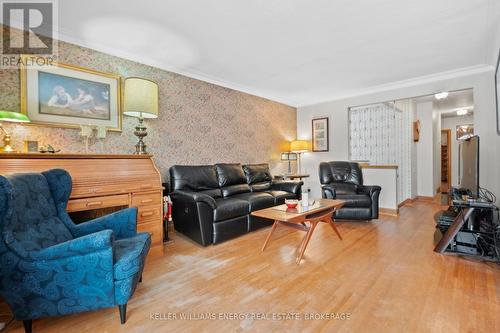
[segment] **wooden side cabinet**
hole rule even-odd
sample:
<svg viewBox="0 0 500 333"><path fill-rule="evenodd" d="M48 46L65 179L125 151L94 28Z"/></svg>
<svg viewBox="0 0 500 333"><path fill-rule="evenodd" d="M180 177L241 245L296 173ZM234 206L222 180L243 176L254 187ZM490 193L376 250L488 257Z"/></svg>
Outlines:
<svg viewBox="0 0 500 333"><path fill-rule="evenodd" d="M79 213L126 207L138 207L137 228L139 232L149 232L152 236L152 243L150 255L163 254L162 225L163 212L161 176L152 159L152 155L116 155L100 154L96 155L82 154L69 154L11 153L9 154L0 154L0 174L45 171L54 168L61 168L67 170L72 178L72 191L67 207L68 213Z"/></svg>

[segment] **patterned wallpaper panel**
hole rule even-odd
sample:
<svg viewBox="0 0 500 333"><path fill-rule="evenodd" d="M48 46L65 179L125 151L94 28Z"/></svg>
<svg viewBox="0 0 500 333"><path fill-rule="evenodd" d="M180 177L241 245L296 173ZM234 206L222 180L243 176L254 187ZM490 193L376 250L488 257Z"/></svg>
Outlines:
<svg viewBox="0 0 500 333"><path fill-rule="evenodd" d="M149 152L153 154L156 163L165 179L168 174L168 168L174 164L210 164L218 162L269 163L274 173L287 171L287 164L280 161L280 153L286 141L294 140L296 136L296 109L276 102L194 79L64 42L59 42L59 62L122 75L143 77L157 82L159 86L159 119L145 120L148 130L148 135L145 140ZM17 150L22 150L24 140L37 140L41 144L50 144L69 153L85 153L85 144L77 129L68 129L4 124L6 129L13 132L14 144ZM137 122L136 118L124 117L122 133L108 133L107 138L102 141L91 139L89 153L132 153L137 139L133 134L133 128ZM19 74L18 70L8 70L0 69L0 109L19 111L20 107Z"/></svg>

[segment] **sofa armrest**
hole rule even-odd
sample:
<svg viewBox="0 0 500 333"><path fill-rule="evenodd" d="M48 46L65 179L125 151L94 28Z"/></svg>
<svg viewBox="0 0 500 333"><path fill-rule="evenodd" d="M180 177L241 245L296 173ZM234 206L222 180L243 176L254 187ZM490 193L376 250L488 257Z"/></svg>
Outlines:
<svg viewBox="0 0 500 333"><path fill-rule="evenodd" d="M172 201L172 213L175 229L203 246L209 245L213 243L213 221L214 211L217 207L216 202L211 196L200 193L177 190L170 194Z"/></svg>
<svg viewBox="0 0 500 333"><path fill-rule="evenodd" d="M271 189L274 190L286 191L287 192L293 193L298 196L300 196L301 190L302 185L304 184L303 181L290 181L274 180L271 185Z"/></svg>
<svg viewBox="0 0 500 333"><path fill-rule="evenodd" d="M326 185L322 185L322 197L324 198L331 199L335 199L336 197L336 190L334 185L330 184L324 184Z"/></svg>
<svg viewBox="0 0 500 333"><path fill-rule="evenodd" d="M381 191L381 187L377 185L358 185L358 193L363 194L367 194L371 196L376 192L380 192Z"/></svg>
<svg viewBox="0 0 500 333"><path fill-rule="evenodd" d="M95 219L76 225L72 230L73 234L78 237L87 235L108 229L112 230L116 239L128 238L136 235L136 230L137 208L131 207Z"/></svg>
<svg viewBox="0 0 500 333"><path fill-rule="evenodd" d="M360 193L364 193L370 196L372 204L371 208L372 212L372 219L377 219L379 215L379 196L381 191L381 187L376 185L362 185L364 186L359 186L359 191Z"/></svg>
<svg viewBox="0 0 500 333"><path fill-rule="evenodd" d="M201 202L205 203L211 207L213 209L217 208L214 198L206 194L194 192L184 191L180 190L176 190L170 194L172 201L179 200L185 201L196 202L196 203Z"/></svg>
<svg viewBox="0 0 500 333"><path fill-rule="evenodd" d="M56 260L70 257L87 255L87 254L111 249L112 254L113 231L108 229L77 238L36 251L30 252L30 257L35 260Z"/></svg>

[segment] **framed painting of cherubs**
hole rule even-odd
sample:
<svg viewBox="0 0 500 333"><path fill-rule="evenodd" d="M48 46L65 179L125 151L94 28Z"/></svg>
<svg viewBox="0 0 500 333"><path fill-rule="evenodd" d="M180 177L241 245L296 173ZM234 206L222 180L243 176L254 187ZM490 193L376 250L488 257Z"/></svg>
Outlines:
<svg viewBox="0 0 500 333"><path fill-rule="evenodd" d="M120 76L59 63L51 66L43 66L31 65L27 67L21 67L21 111L29 117L32 124L58 127L77 128L82 125L104 127L112 131L121 131L120 96Z"/></svg>

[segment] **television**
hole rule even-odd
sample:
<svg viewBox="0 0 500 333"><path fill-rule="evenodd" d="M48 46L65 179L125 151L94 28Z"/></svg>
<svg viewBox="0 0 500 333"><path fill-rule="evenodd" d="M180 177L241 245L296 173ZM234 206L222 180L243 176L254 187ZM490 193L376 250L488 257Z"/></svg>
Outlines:
<svg viewBox="0 0 500 333"><path fill-rule="evenodd" d="M500 135L500 49L497 61L495 76L495 81L494 79L495 85L496 104L497 126L497 134Z"/></svg>
<svg viewBox="0 0 500 333"><path fill-rule="evenodd" d="M479 136L471 136L460 141L459 146L459 185L461 189L466 190L472 198L477 199L479 196Z"/></svg>

